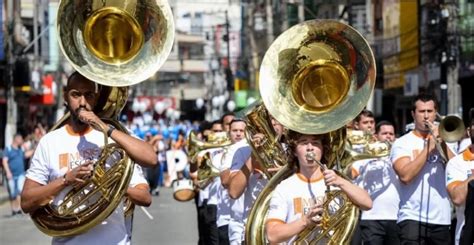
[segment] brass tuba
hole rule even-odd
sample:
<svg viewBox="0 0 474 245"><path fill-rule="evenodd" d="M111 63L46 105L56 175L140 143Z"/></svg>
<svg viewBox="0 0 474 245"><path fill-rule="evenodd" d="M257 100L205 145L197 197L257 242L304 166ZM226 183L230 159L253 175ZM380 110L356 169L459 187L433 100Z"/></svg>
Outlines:
<svg viewBox="0 0 474 245"><path fill-rule="evenodd" d="M286 128L305 134L326 134L330 141L331 148L325 157L329 168L336 168L343 161L346 138L345 125L359 114L366 104L374 88L376 71L374 57L367 41L352 27L334 20L312 20L295 25L283 33L274 41L265 55L260 70L260 91L263 102L269 113ZM331 244L348 244L357 221L358 208L352 204L345 194L339 191L329 191L322 207L327 207L332 200L337 199L342 200L337 213L329 217L325 208L326 219L322 228L307 229L298 234L296 243L315 244L324 240ZM294 172L295 168L288 164L272 177L255 202L251 210L246 227L246 244L265 244L265 217L268 210L271 195L276 185Z"/></svg>
<svg viewBox="0 0 474 245"><path fill-rule="evenodd" d="M61 0L57 16L57 28L59 43L63 53L77 71L89 79L102 85L100 92L100 98L94 110L101 119L124 132L128 131L116 120L127 100L129 86L143 81L154 74L166 60L171 50L174 39L174 24L170 7L165 0L120 1L114 0L87 0L83 1ZM31 214L34 224L44 233L51 236L70 236L84 233L108 217L122 201L133 172L133 163L124 150L116 144L108 144L107 132L104 132L104 145L100 157L94 167L94 172L91 178L87 180L83 187L69 191L63 201L58 207L48 204ZM52 129L59 127L71 116L67 113ZM109 168L104 167L107 160L115 163Z"/></svg>

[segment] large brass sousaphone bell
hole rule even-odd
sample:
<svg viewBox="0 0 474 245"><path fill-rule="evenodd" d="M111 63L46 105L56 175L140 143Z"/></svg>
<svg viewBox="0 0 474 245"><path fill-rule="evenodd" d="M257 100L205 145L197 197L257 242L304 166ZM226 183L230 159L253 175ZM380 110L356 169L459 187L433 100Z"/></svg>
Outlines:
<svg viewBox="0 0 474 245"><path fill-rule="evenodd" d="M326 134L331 143L331 149L324 153L328 168L334 168L344 155L346 132L344 126L359 114L366 105L375 85L376 68L373 54L367 41L353 28L337 21L329 20L312 20L295 25L283 33L272 43L263 60L260 71L260 93L265 106L270 114L285 127L304 134ZM294 244L318 244L322 242L333 244L347 244L350 240L358 217L358 208L340 191L331 191L326 194L325 209L326 213L330 202L335 200L339 202L338 212L327 219L323 227L303 230L297 237ZM267 213L271 194L276 186L295 170L287 165L274 175L258 197L250 213L246 228L246 244L265 244L265 217Z"/></svg>
<svg viewBox="0 0 474 245"><path fill-rule="evenodd" d="M148 0L132 1L110 0L87 0L81 1L61 0L57 17L57 29L61 49L76 71L94 82L102 84L98 103L93 111L105 122L124 132L128 131L118 122L117 117L127 101L128 93L128 86L141 82L153 75L166 60L171 50L174 39L174 25L171 10L166 0ZM48 204L31 214L34 223L44 233L51 236L70 236L80 234L90 229L108 217L122 201L133 172L133 163L124 150L116 144L108 144L106 133L104 133L104 145L100 157L95 165L93 176L80 188L70 190L62 203L57 206ZM68 113L57 122L53 129L60 127L70 117ZM106 163L116 163L106 167Z"/></svg>

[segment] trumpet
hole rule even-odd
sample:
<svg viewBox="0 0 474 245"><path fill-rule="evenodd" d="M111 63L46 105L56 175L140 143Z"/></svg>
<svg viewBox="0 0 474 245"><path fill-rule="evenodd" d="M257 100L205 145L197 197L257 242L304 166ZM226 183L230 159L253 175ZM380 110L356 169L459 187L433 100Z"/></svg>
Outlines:
<svg viewBox="0 0 474 245"><path fill-rule="evenodd" d="M441 120L438 125L438 129L439 137L442 141L450 143L456 142L462 139L465 133L465 127L462 119L457 116L453 115L442 116L437 113L437 118ZM425 122L425 126L429 131L430 135L435 139L435 144L438 151L445 162L449 160L446 150L441 144L440 140L434 135L434 130L428 122Z"/></svg>

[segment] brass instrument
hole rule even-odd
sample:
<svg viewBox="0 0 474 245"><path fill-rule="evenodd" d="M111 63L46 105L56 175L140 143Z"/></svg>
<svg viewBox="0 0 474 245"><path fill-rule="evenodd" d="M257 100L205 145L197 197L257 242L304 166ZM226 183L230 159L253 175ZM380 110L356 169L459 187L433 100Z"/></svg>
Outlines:
<svg viewBox="0 0 474 245"><path fill-rule="evenodd" d="M351 145L364 145L368 143L369 142L373 141L373 136L370 132L361 130L347 130L347 139Z"/></svg>
<svg viewBox="0 0 474 245"><path fill-rule="evenodd" d="M369 44L358 32L348 25L332 20L311 20L293 26L278 37L272 44L263 59L260 71L260 91L263 102L269 113L284 126L292 130L305 134L324 134L329 140L331 147L324 155L328 168L338 167L343 160L346 141L346 131L344 126L359 114L362 110L374 88L376 71L374 58ZM357 221L358 208L352 204L344 193L331 190L327 200L334 198L345 200L339 208L339 212L330 216L326 221L327 226L320 232L321 236L313 238L312 234L320 228L306 230L298 235L298 240L313 244L326 239L331 244L348 244ZM246 227L246 244L266 244L264 224L272 192L277 185L294 172L295 168L288 164L272 177L255 202L251 210Z"/></svg>
<svg viewBox="0 0 474 245"><path fill-rule="evenodd" d="M208 142L202 141L198 139L195 132L191 131L187 138L186 143L186 149L188 156L190 156L192 165L197 162L198 153L204 150L228 146L232 144L226 132L219 132L211 133L208 137Z"/></svg>
<svg viewBox="0 0 474 245"><path fill-rule="evenodd" d="M194 131L191 131L186 142L187 142L186 148L189 156L191 157L191 164L197 164L198 170L198 184L201 189L206 187L210 183L214 177L220 176L220 170L212 164L211 153L209 150L217 148L226 148L232 144L226 132L215 132L208 135L208 142L200 141L197 137Z"/></svg>
<svg viewBox="0 0 474 245"><path fill-rule="evenodd" d="M463 138L466 129L462 119L457 116L453 115L442 116L437 113L436 116L440 121L438 127L438 132L440 137L443 141L451 143L459 141ZM425 122L425 127L429 130L430 134L434 137L435 141L436 147L441 156L446 164L449 160L448 155L446 151L442 146L440 141L434 136L433 128L431 128L429 124Z"/></svg>
<svg viewBox="0 0 474 245"><path fill-rule="evenodd" d="M289 162L289 154L286 149L284 149L280 141L282 136L277 136L271 122L271 117L263 104L261 102L255 103L246 110L248 110L245 114L245 118L247 122L246 131L245 135L248 142L252 142L252 136L259 134L266 136L261 143L258 145L250 143L252 149L252 153L258 160L266 177L270 179L276 172L267 171L270 169L279 169Z"/></svg>
<svg viewBox="0 0 474 245"><path fill-rule="evenodd" d="M61 49L76 71L94 82L101 84L100 97L94 111L102 120L123 132L128 132L116 119L126 103L128 95L128 86L141 82L155 73L168 57L174 38L174 24L170 8L165 1L148 0L140 1L87 0L83 1L62 0L58 9L57 22L58 37ZM108 217L122 201L132 175L134 164L123 149L116 144L108 144L107 132L104 132L104 146L97 162L94 167L94 173L81 188L70 190L59 207L48 204L32 213L31 216L36 226L44 233L51 236L73 236L87 231ZM69 112L54 125L53 130L63 125L71 117ZM106 168L105 162L112 163L110 168Z"/></svg>

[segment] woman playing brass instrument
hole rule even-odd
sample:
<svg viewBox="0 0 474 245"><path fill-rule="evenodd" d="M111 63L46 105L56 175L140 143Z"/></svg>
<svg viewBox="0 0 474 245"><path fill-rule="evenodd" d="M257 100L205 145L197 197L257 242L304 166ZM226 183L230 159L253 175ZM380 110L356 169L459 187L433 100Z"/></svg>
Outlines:
<svg viewBox="0 0 474 245"><path fill-rule="evenodd" d="M331 212L332 206L330 206L328 210L324 210L322 203L316 201L324 198L328 186L331 189L339 189L343 191L353 203L363 210L367 210L371 208L372 202L367 192L343 178L337 175L335 171L328 169L322 169L327 160L324 158L325 149L329 142L325 135L312 135L302 134L290 131L289 135L291 151L296 158L297 166L297 172L282 182L276 187L271 200L266 222L266 229L267 239L272 243L278 243L287 241L293 243L297 234L310 227L317 226L321 226L325 212ZM314 231L320 230L315 227Z"/></svg>

